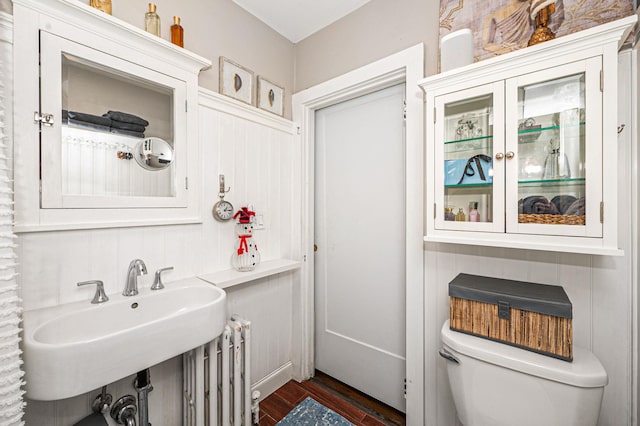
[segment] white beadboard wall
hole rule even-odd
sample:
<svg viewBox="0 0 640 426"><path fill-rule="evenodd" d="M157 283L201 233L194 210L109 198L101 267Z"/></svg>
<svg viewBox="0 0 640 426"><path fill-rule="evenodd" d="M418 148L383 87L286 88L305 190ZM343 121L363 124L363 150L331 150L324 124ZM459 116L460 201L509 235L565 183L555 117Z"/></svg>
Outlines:
<svg viewBox="0 0 640 426"><path fill-rule="evenodd" d="M237 208L250 203L258 213L264 215L265 230L256 231L255 238L263 260L299 257L299 240L291 236L300 234L299 206L300 178L299 151L293 140L294 127L291 122L203 89L200 98L199 117L203 167L202 224L69 231L22 233L18 238L19 276L25 310L81 300L90 301L93 290L75 287L77 282L90 279L103 279L107 293L121 292L124 285L127 266L133 258L142 258L150 273L140 279L143 287L151 286L155 269L174 265L175 270L165 275L166 286L178 279L229 268L229 261L237 241L233 222L221 223L212 219L211 208L218 199L218 174L223 173L231 190L225 197ZM229 315L236 313L252 321L252 375L254 384L280 371L288 372L291 363L292 291L298 280L295 272L288 272L227 289ZM181 392L182 368L179 356L150 369L154 390L150 395L150 420L156 426L174 426L181 423ZM97 391L57 402L28 401L26 412L27 424L42 426L68 426L90 413L90 404ZM134 393L132 376L109 386L109 391L115 398Z"/></svg>
<svg viewBox="0 0 640 426"><path fill-rule="evenodd" d="M439 332L443 323L448 317L448 283L460 272L563 286L573 304L574 344L590 349L600 360L608 373L609 383L605 390L598 426L620 426L632 424L633 401L632 386L634 382L632 323L634 281L636 226L636 210L632 202L637 188L632 145L636 140L632 135L632 94L630 90L631 55L628 50L619 56L620 78L619 124L625 123L626 128L619 136L618 141L605 141L605 145L619 143L619 215L619 246L625 253L623 257L596 256L429 243L425 245L426 289L433 292L427 296L426 315L426 364L435 363L435 395L436 425L458 425L447 376L445 361L436 354L440 344Z"/></svg>

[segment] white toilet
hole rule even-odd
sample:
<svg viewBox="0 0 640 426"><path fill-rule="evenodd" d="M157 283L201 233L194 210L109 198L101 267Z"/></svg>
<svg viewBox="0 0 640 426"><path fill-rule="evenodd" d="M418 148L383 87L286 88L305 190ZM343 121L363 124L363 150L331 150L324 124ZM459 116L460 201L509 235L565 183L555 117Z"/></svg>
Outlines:
<svg viewBox="0 0 640 426"><path fill-rule="evenodd" d="M604 388L608 382L607 374L600 362L590 351L574 346L573 362L568 362L514 347L450 330L448 319L441 329L442 348L439 355L447 359L447 371L458 416L463 426L595 426L598 420Z"/></svg>

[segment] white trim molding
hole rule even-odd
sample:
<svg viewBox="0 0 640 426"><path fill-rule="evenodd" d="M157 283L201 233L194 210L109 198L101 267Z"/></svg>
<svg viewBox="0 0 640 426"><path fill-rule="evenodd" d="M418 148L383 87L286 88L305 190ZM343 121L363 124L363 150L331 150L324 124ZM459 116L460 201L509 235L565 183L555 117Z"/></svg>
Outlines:
<svg viewBox="0 0 640 426"><path fill-rule="evenodd" d="M292 379L292 373L293 367L291 362L287 362L265 377L252 384L251 389L252 392L256 390L260 392L259 402L263 400Z"/></svg>
<svg viewBox="0 0 640 426"><path fill-rule="evenodd" d="M423 239L420 233L424 231L423 140L423 95L416 83L424 76L424 44L419 44L293 95L293 119L300 127L299 141L301 149L302 181L301 203L302 207L302 258L306 259L301 268L301 286L294 289L294 351L292 355L295 379L302 380L312 376L314 369L314 268L313 255L314 225L314 119L316 110L400 83L406 83L406 192L405 196L406 228L406 370L406 403L407 425L425 425L425 412L435 412L434 397L428 405L425 399L424 325L424 262Z"/></svg>
<svg viewBox="0 0 640 426"><path fill-rule="evenodd" d="M13 16L5 12L0 12L0 40L5 42L12 43L13 39Z"/></svg>
<svg viewBox="0 0 640 426"><path fill-rule="evenodd" d="M277 116L272 113L261 110L255 107L216 92L200 87L199 90L199 104L204 107L230 114L237 117L290 134L295 133L295 127L293 122L287 119Z"/></svg>
<svg viewBox="0 0 640 426"><path fill-rule="evenodd" d="M37 13L43 13L55 20L59 20L80 29L91 28L96 37L101 36L106 37L113 41L147 53L150 57L155 58L159 63L168 62L189 72L199 71L210 68L212 64L210 60L173 44L168 41L153 35L135 26L89 6L88 2L84 3L74 0L13 0L14 5L20 5ZM177 61L176 57L181 57Z"/></svg>
<svg viewBox="0 0 640 426"><path fill-rule="evenodd" d="M639 264L638 237L638 213L640 209L640 197L638 197L639 178L638 173L638 165L640 161L640 152L637 144L639 132L640 110L638 103L638 97L640 93L639 81L637 76L640 71L640 56L636 45L631 51L631 65L630 69L631 79L631 101L630 121L631 127L629 131L632 136L631 150L632 164L631 196L633 209L630 222L632 238L631 259L632 266L631 313L632 346L631 351L632 355L631 394L631 425L636 426L640 423L640 382L639 357L638 353L640 336L640 316L638 310L638 306L640 302L639 283Z"/></svg>

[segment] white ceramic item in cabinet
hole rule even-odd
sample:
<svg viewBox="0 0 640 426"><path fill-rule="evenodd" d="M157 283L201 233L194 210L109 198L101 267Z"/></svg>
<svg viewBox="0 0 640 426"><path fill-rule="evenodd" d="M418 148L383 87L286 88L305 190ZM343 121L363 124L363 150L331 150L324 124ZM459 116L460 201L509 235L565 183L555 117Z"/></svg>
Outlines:
<svg viewBox="0 0 640 426"><path fill-rule="evenodd" d="M619 255L617 240L617 116L611 112L617 110L617 58L618 50L637 21L636 15L504 55L432 76L418 82L426 95L426 116L427 218L426 241L567 252Z"/></svg>
<svg viewBox="0 0 640 426"><path fill-rule="evenodd" d="M14 110L15 136L15 219L17 232L68 229L200 222L201 218L198 195L201 176L201 156L197 133L198 73L211 65L210 61L80 2L68 0L14 0L14 51L14 89L16 94ZM136 153L157 164L156 169L137 164ZM105 124L103 117L108 111L124 112L116 119L112 115ZM164 147L152 156L151 143Z"/></svg>

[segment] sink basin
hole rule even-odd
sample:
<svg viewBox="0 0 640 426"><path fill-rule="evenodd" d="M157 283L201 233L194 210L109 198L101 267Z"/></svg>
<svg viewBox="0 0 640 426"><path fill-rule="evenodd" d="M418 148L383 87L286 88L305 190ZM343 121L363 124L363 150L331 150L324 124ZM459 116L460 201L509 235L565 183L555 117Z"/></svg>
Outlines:
<svg viewBox="0 0 640 426"><path fill-rule="evenodd" d="M221 334L226 323L226 295L223 290L195 278L167 283L164 289L155 292L143 287L137 296L126 297L119 294L109 296L110 300L104 304L92 305L89 300L24 312L23 319L24 336L23 341L27 398L44 401L63 399L88 392L171 358L212 340Z"/></svg>

